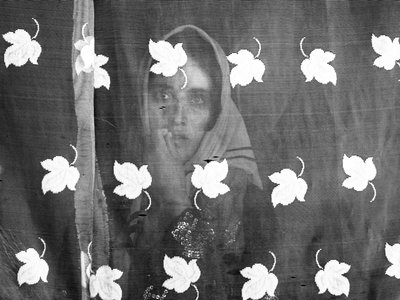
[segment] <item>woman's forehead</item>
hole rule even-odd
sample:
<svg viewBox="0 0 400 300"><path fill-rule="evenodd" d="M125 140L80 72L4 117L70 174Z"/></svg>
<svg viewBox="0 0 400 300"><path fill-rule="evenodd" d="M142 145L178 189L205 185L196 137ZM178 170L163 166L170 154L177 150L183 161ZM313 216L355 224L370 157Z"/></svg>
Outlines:
<svg viewBox="0 0 400 300"><path fill-rule="evenodd" d="M162 75L151 76L150 84L150 88L160 88L160 87L183 91L188 90L198 90L211 91L212 85L211 77L207 69L201 66L201 62L198 62L188 57L188 61L175 75L170 77L166 77ZM187 81L185 86L185 80Z"/></svg>

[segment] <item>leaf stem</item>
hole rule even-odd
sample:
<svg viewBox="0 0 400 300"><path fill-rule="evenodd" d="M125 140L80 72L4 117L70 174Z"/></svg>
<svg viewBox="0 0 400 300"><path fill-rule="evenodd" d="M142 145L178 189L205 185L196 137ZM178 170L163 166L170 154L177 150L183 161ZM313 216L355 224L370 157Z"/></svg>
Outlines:
<svg viewBox="0 0 400 300"><path fill-rule="evenodd" d="M88 257L90 261L91 264L92 261L92 257L90 252L90 248L92 245L92 240L88 245L87 254L88 252Z"/></svg>
<svg viewBox="0 0 400 300"><path fill-rule="evenodd" d="M76 147L74 147L71 143L70 146L74 149L75 153L75 157L73 161L70 165L73 165L76 161L78 157L78 153Z"/></svg>
<svg viewBox="0 0 400 300"><path fill-rule="evenodd" d="M197 204L197 196L201 190L197 190L194 197L194 203L195 207L199 210L201 210Z"/></svg>
<svg viewBox="0 0 400 300"><path fill-rule="evenodd" d="M369 182L369 183L373 189L374 193L372 200L369 201L372 202L375 200L376 196L376 189L373 183Z"/></svg>
<svg viewBox="0 0 400 300"><path fill-rule="evenodd" d="M273 256L274 260L273 266L271 267L270 271L271 273L274 269L276 264L276 257L274 253L270 251L268 252Z"/></svg>
<svg viewBox="0 0 400 300"><path fill-rule="evenodd" d="M44 247L42 254L41 253L40 257L41 259L44 255L46 251L46 244L42 238L40 237L37 238L42 242L42 243Z"/></svg>
<svg viewBox="0 0 400 300"><path fill-rule="evenodd" d="M35 18L32 18L35 23L36 23L37 29L36 33L35 34L32 38L33 39L35 39L37 36L39 32L40 28L39 24Z"/></svg>
<svg viewBox="0 0 400 300"><path fill-rule="evenodd" d="M194 288L196 291L197 295L195 300L198 300L199 298L199 291L196 285L192 284L191 284Z"/></svg>
<svg viewBox="0 0 400 300"><path fill-rule="evenodd" d="M255 37L252 38L258 43L259 48L257 53L255 57L256 58L258 58L261 52L261 44L257 38Z"/></svg>
<svg viewBox="0 0 400 300"><path fill-rule="evenodd" d="M305 165L303 160L298 156L295 157L298 158L302 164L302 168L299 174L298 173L298 177L301 177L304 171Z"/></svg>
<svg viewBox="0 0 400 300"><path fill-rule="evenodd" d="M87 42L84 32L84 30L88 23L85 23L82 27L82 36L85 42Z"/></svg>
<svg viewBox="0 0 400 300"><path fill-rule="evenodd" d="M300 42L300 49L303 55L304 56L308 58L308 54L307 56L304 51L302 46L303 42L306 37L303 37Z"/></svg>
<svg viewBox="0 0 400 300"><path fill-rule="evenodd" d="M149 193L145 190L142 191L146 194L146 195L148 198L149 202L148 206L145 210L145 211L149 210L152 204L152 201Z"/></svg>
<svg viewBox="0 0 400 300"><path fill-rule="evenodd" d="M182 68L179 68L179 69L183 74L185 78L185 80L184 85L180 88L183 89L186 87L188 79L187 80L187 76L185 72Z"/></svg>
<svg viewBox="0 0 400 300"><path fill-rule="evenodd" d="M319 263L318 258L318 256L319 252L323 249L319 249L316 253L315 259L316 261L317 266L321 269L323 269Z"/></svg>

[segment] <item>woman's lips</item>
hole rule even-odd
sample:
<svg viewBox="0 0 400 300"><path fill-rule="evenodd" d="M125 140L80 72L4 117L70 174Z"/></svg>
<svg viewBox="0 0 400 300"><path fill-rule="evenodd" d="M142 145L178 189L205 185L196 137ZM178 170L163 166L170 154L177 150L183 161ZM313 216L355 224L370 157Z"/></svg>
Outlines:
<svg viewBox="0 0 400 300"><path fill-rule="evenodd" d="M172 139L177 140L185 140L189 139L187 135L182 133L172 133Z"/></svg>
<svg viewBox="0 0 400 300"><path fill-rule="evenodd" d="M189 139L189 137L185 131L183 130L176 129L171 131L172 139L177 140L185 140Z"/></svg>

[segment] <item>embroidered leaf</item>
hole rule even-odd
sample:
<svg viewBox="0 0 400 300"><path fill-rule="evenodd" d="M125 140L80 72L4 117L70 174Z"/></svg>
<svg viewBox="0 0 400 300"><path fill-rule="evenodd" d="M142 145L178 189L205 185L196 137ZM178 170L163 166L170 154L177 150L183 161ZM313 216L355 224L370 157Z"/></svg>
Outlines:
<svg viewBox="0 0 400 300"><path fill-rule="evenodd" d="M386 271L385 274L389 276L394 277L397 279L400 279L400 245L399 243L392 245L392 246L387 243L385 245L385 253L386 257L391 264Z"/></svg>
<svg viewBox="0 0 400 300"><path fill-rule="evenodd" d="M90 278L89 283L90 297L93 298L99 295L101 299L106 300L120 300L122 297L122 290L119 284L113 281L120 279L123 274L124 273L117 269L111 269L108 265L103 265L97 269L96 274L91 275Z"/></svg>
<svg viewBox="0 0 400 300"><path fill-rule="evenodd" d="M80 55L79 54L75 63L75 69L77 74L79 75L82 71L86 73L90 73L94 70L93 65L95 57L96 56L94 50L95 45L94 43L95 41L93 36L88 36L83 40L78 40L74 45L77 50L81 51ZM82 53L82 49L84 55L81 55Z"/></svg>
<svg viewBox="0 0 400 300"><path fill-rule="evenodd" d="M78 169L74 166L70 166L68 162L65 158L60 156L57 156L52 159L48 159L41 162L42 167L50 172L44 176L42 180L42 190L45 195L49 191L54 193L58 193L62 191L67 187L74 192L75 186L80 176Z"/></svg>
<svg viewBox="0 0 400 300"><path fill-rule="evenodd" d="M146 165L141 166L139 171L135 164L127 162L120 164L115 160L114 167L114 174L117 180L123 183L119 185L114 189L114 193L120 196L125 196L129 199L134 199L138 197L142 192L142 190L147 189L151 185L152 179L151 175L148 171L148 166Z"/></svg>
<svg viewBox="0 0 400 300"><path fill-rule="evenodd" d="M265 67L264 63L260 60L255 58L253 54L249 50L242 49L237 53L233 53L227 56L228 61L237 65L231 70L230 77L230 81L233 88L238 84L242 86L245 86L251 83L253 79L259 82L263 82L262 77L265 71Z"/></svg>
<svg viewBox="0 0 400 300"><path fill-rule="evenodd" d="M279 172L276 172L269 176L269 179L274 183L279 184L273 190L271 196L273 206L275 207L279 204L286 205L293 203L296 198L303 203L305 200L304 198L308 188L308 186L304 179L298 177L293 170L289 169L284 169Z"/></svg>
<svg viewBox="0 0 400 300"><path fill-rule="evenodd" d="M278 284L278 278L274 274L269 272L267 268L263 265L258 263L250 267L245 268L240 271L241 275L249 280L243 285L242 292L242 296L243 300L252 299L261 299L266 294L271 297L273 297Z"/></svg>
<svg viewBox="0 0 400 300"><path fill-rule="evenodd" d="M337 79L336 70L328 63L334 60L335 56L332 52L325 52L321 49L314 49L311 53L309 58L304 59L301 65L301 69L306 78L306 82L308 82L315 78L319 82L323 84L327 84L327 83L331 82L336 86Z"/></svg>
<svg viewBox="0 0 400 300"><path fill-rule="evenodd" d="M178 293L182 293L186 291L190 287L191 283L195 283L200 277L201 273L199 268L197 264L197 259L193 259L188 263L182 258L177 256L170 258L166 255L164 257L163 266L165 271L171 278L168 279L161 285L169 290L174 290Z"/></svg>
<svg viewBox="0 0 400 300"><path fill-rule="evenodd" d="M159 41L155 43L150 38L149 45L149 52L153 59L159 61L152 66L151 65L150 71L156 74L162 74L163 76L170 77L176 74L179 68L185 65L187 61L187 57L186 53L183 48L183 43L178 43L173 47L169 42L165 41Z"/></svg>
<svg viewBox="0 0 400 300"><path fill-rule="evenodd" d="M93 64L95 68L98 68L102 66L108 62L109 58L103 55L97 55L94 59Z"/></svg>
<svg viewBox="0 0 400 300"><path fill-rule="evenodd" d="M93 36L88 36L83 40L78 40L74 45L76 49L80 51L80 53L75 63L75 68L78 75L79 75L81 71L88 73L92 72L94 69L93 67L96 56L94 49L95 49L95 41Z"/></svg>
<svg viewBox="0 0 400 300"><path fill-rule="evenodd" d="M344 171L349 177L344 180L342 184L345 187L349 189L353 189L357 191L361 191L365 189L370 181L374 179L377 173L376 168L373 162L373 157L366 158L365 163L358 155L354 155L349 158L344 153L343 160L343 167Z"/></svg>
<svg viewBox="0 0 400 300"><path fill-rule="evenodd" d="M389 37L385 35L381 35L377 38L373 33L371 39L372 46L375 52L381 56L375 59L373 65L386 70L390 70L394 68L396 61L400 59L400 47L399 38L396 38L392 41Z"/></svg>
<svg viewBox="0 0 400 300"><path fill-rule="evenodd" d="M86 269L86 274L88 278L89 280L92 273L93 273L92 269L92 265L93 264L89 263Z"/></svg>
<svg viewBox="0 0 400 300"><path fill-rule="evenodd" d="M4 54L4 62L6 67L12 64L16 66L16 67L20 67L27 63L28 59L32 64L38 65L37 61L41 53L42 49L40 45L37 41L32 39L29 33L22 29L17 29L14 33L10 32L3 34L3 38L12 45L7 48Z"/></svg>
<svg viewBox="0 0 400 300"><path fill-rule="evenodd" d="M85 40L79 40L76 42L74 44L75 49L78 49L76 50L81 51L84 46L90 45L91 41L95 39L94 38L93 36L87 36L86 35ZM93 50L94 48L94 42L93 44Z"/></svg>
<svg viewBox="0 0 400 300"><path fill-rule="evenodd" d="M82 47L81 52L80 50L80 55L82 59L83 64L82 68L85 69L87 69L93 66L94 65L94 61L96 57L95 50L95 42L94 38L92 38L89 44Z"/></svg>
<svg viewBox="0 0 400 300"><path fill-rule="evenodd" d="M108 89L110 88L110 77L107 71L103 68L100 67L104 65L108 62L109 58L103 55L96 55L95 50L95 40L93 36L83 36L84 40L78 40L74 45L75 47L80 53L77 58L75 64L75 70L78 75L82 72L89 73L94 72L93 76L94 80L93 84L94 88L99 88L103 86ZM82 32L83 35L83 29Z"/></svg>
<svg viewBox="0 0 400 300"><path fill-rule="evenodd" d="M110 88L110 77L107 71L104 69L100 67L94 69L94 88L99 88L102 86L103 86L108 89Z"/></svg>
<svg viewBox="0 0 400 300"><path fill-rule="evenodd" d="M191 181L193 185L197 188L202 190L205 195L210 198L215 198L219 195L222 195L231 190L226 184L220 182L225 179L228 173L228 164L225 158L222 162L212 161L207 164L204 169L199 165L194 165L195 169L191 177Z"/></svg>
<svg viewBox="0 0 400 300"><path fill-rule="evenodd" d="M21 251L16 254L16 258L21 262L25 264L19 268L17 275L17 280L20 287L24 283L31 285L38 283L41 278L43 282L47 282L47 276L49 271L49 267L46 261L42 258L45 253L46 249L46 245L44 241L40 239L45 247L41 256L40 257L38 253L34 248L30 248L25 251Z"/></svg>
<svg viewBox="0 0 400 300"><path fill-rule="evenodd" d="M338 296L342 294L348 296L350 288L350 284L349 280L342 275L349 271L350 265L344 263L340 263L336 260L330 260L325 266L325 268L317 272L315 278L315 282L319 289L319 295L327 291L333 295Z"/></svg>
<svg viewBox="0 0 400 300"><path fill-rule="evenodd" d="M100 66L102 66L108 62L109 58L103 55L98 55L94 58L93 62L94 74L94 87L99 89L102 85L103 86L108 89L109 89L110 85L110 77L107 71Z"/></svg>

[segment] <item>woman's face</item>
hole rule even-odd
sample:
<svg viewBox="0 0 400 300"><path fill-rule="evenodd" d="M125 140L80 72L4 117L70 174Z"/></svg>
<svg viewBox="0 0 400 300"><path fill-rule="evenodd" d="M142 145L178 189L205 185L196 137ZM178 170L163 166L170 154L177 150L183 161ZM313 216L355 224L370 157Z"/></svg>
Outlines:
<svg viewBox="0 0 400 300"><path fill-rule="evenodd" d="M161 75L155 75L149 84L149 102L150 124L152 130L166 128L172 135L172 139L177 153L171 153L184 163L191 158L197 150L204 135L208 128L212 113L212 82L209 74L200 66L198 62L189 57L188 60L183 68L187 76L187 85L182 90L185 80L183 73L179 70L173 77L165 77Z"/></svg>

